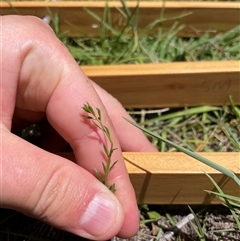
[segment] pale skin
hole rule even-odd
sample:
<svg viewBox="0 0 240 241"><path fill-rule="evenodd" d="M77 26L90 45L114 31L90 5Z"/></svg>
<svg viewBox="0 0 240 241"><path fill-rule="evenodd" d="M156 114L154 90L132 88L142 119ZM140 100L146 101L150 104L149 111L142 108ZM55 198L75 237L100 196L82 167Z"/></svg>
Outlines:
<svg viewBox="0 0 240 241"><path fill-rule="evenodd" d="M86 238L98 240L106 240L116 235L127 238L133 236L139 228L139 217L134 190L130 182L121 151L156 151L141 131L127 123L122 117L130 118L120 103L105 91L86 77L63 44L57 39L49 26L40 19L34 17L12 16L0 17L1 55L1 73L0 77L1 89L0 103L1 107L0 146L1 150L0 193L0 201L1 207L14 209L44 221L54 226ZM98 137L104 138L104 134L91 126L88 120L84 119L82 107L88 101L93 107L101 109L104 124L109 128L116 149L112 158L119 161L109 175L109 183L115 183L117 191L113 194L95 178L93 168L101 170L104 159L102 144ZM12 134L10 130L14 127L23 127L30 123L40 122L42 128L51 134L43 144L46 150L41 149ZM65 144L63 140L70 144L76 157L76 164L51 152L61 151ZM51 130L49 126L54 127L55 131Z"/></svg>

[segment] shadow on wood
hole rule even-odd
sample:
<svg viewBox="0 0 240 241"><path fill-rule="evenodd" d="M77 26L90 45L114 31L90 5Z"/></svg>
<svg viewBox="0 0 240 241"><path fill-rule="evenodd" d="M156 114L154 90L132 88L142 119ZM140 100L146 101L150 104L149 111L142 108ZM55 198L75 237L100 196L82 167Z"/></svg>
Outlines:
<svg viewBox="0 0 240 241"><path fill-rule="evenodd" d="M182 153L123 153L128 172L136 193L138 203L157 204L221 204L220 200L207 194L204 190L215 190L214 186L204 172L210 174L226 194L239 196L240 191L240 187L231 179L211 168ZM199 153L203 156L233 171L240 177L240 153ZM74 161L74 157L73 153L58 153L68 159Z"/></svg>

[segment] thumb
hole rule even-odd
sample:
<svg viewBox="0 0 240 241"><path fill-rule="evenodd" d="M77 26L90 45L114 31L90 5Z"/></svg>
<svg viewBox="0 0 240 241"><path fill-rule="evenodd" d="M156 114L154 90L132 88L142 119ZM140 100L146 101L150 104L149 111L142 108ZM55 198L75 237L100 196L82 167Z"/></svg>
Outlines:
<svg viewBox="0 0 240 241"><path fill-rule="evenodd" d="M36 147L30 144L6 130L2 130L2 140L5 141L1 144L3 152L0 165L2 169L0 173L1 186L0 193L0 206L13 209L18 210L28 215L42 220L56 227L89 239L102 240L108 240L119 232L123 224L124 215L121 205L115 196L91 174L76 164L63 158L47 152Z"/></svg>

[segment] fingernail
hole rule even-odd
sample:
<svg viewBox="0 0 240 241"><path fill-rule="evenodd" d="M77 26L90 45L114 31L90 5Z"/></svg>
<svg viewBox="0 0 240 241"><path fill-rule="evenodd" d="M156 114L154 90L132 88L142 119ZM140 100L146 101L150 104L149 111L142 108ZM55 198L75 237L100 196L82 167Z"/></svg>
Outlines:
<svg viewBox="0 0 240 241"><path fill-rule="evenodd" d="M98 195L94 197L92 201L89 204L83 216L80 221L80 226L83 230L91 235L95 236L99 236L107 232L114 224L117 220L120 214L120 207L118 202L115 197L112 196L108 194L100 193Z"/></svg>

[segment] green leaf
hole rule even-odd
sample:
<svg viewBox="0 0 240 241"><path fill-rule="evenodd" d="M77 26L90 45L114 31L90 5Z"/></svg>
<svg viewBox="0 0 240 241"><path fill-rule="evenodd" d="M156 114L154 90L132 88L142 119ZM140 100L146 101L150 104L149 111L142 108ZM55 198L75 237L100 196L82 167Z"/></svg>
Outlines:
<svg viewBox="0 0 240 241"><path fill-rule="evenodd" d="M82 109L88 113L89 113L88 106L87 104L84 104L82 108Z"/></svg>
<svg viewBox="0 0 240 241"><path fill-rule="evenodd" d="M115 193L116 189L115 187L115 183L113 184L109 187L109 190L113 193Z"/></svg>
<svg viewBox="0 0 240 241"><path fill-rule="evenodd" d="M102 121L101 116L101 110L98 108L96 108L98 113L98 118L97 119L101 122Z"/></svg>
<svg viewBox="0 0 240 241"><path fill-rule="evenodd" d="M115 165L118 161L119 160L116 161L110 166L109 171L111 171Z"/></svg>
<svg viewBox="0 0 240 241"><path fill-rule="evenodd" d="M158 212L154 211L148 211L147 214L150 219L158 220L162 217L161 216Z"/></svg>
<svg viewBox="0 0 240 241"><path fill-rule="evenodd" d="M105 180L104 179L97 169L94 168L94 170L98 179L100 179L98 180L104 184Z"/></svg>
<svg viewBox="0 0 240 241"><path fill-rule="evenodd" d="M104 130L107 137L110 142L112 142L112 141L109 129L105 126L104 125Z"/></svg>
<svg viewBox="0 0 240 241"><path fill-rule="evenodd" d="M105 174L108 173L108 170L105 164L102 162L102 164L103 170Z"/></svg>
<svg viewBox="0 0 240 241"><path fill-rule="evenodd" d="M105 144L103 144L104 151L107 157L109 157L109 153L107 148Z"/></svg>
<svg viewBox="0 0 240 241"><path fill-rule="evenodd" d="M112 148L109 155L110 157L114 151L118 149L116 148Z"/></svg>
<svg viewBox="0 0 240 241"><path fill-rule="evenodd" d="M86 119L92 120L93 118L90 116L84 115L82 116Z"/></svg>
<svg viewBox="0 0 240 241"><path fill-rule="evenodd" d="M88 103L88 109L89 113L91 113L95 118L95 115L96 117L95 112L91 105Z"/></svg>

